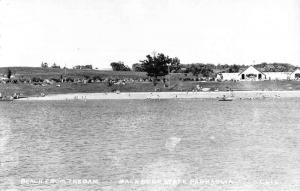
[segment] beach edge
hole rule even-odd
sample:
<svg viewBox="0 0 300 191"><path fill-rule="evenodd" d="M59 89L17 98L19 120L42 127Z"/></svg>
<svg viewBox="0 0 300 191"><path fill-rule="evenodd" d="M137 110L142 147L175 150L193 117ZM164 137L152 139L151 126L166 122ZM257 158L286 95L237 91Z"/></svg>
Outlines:
<svg viewBox="0 0 300 191"><path fill-rule="evenodd" d="M208 98L214 99L223 97L224 95L227 97L231 97L239 99L270 98L285 98L300 97L300 91L236 91L232 92L228 91L219 91L217 92L133 92L111 93L79 93L57 94L53 94L47 95L43 97L30 97L18 99L18 101L32 101L55 100L98 100L131 99L198 99L210 99Z"/></svg>

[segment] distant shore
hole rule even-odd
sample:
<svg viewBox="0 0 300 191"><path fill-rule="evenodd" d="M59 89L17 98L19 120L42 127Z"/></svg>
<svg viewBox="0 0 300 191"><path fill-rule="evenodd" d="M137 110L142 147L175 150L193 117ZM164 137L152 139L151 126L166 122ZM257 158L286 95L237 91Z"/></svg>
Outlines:
<svg viewBox="0 0 300 191"><path fill-rule="evenodd" d="M232 97L235 99L253 99L262 98L260 99L269 98L283 98L300 97L300 91L232 91L234 92L226 91L221 91L217 92L133 92L111 93L77 93L61 94L57 94L47 95L43 97L31 97L19 99L20 101L24 100L25 101L32 101L55 100L100 100L123 99L193 99L198 98L202 99L213 98L220 98L224 96L228 97Z"/></svg>

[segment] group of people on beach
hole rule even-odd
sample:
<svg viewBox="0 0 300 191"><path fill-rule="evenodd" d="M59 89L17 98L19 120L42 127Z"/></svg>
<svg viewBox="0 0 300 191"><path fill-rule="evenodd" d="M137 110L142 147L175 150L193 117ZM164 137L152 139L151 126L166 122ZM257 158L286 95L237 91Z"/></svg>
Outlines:
<svg viewBox="0 0 300 191"><path fill-rule="evenodd" d="M1 91L0 94L0 100L5 101L10 101L15 99L19 99L20 97L20 93L14 93L14 94L10 96L2 95Z"/></svg>

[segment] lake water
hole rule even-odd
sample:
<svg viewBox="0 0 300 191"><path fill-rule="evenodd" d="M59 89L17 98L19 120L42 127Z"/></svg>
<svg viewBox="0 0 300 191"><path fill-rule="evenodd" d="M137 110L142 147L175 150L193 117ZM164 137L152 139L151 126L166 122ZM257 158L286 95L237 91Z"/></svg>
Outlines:
<svg viewBox="0 0 300 191"><path fill-rule="evenodd" d="M0 190L96 190L100 191L119 190L155 191L224 190L300 190L300 99L288 99L252 100L239 100L231 102L219 102L213 99L167 100L123 100L53 101L0 103L0 165Z"/></svg>

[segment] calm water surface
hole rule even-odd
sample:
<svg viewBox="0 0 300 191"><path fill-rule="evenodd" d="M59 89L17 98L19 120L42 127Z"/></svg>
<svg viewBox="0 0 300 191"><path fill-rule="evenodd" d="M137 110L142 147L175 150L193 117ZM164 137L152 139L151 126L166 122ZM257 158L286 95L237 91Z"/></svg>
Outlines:
<svg viewBox="0 0 300 191"><path fill-rule="evenodd" d="M138 100L58 101L0 103L0 190L97 190L101 191L118 190L158 191L169 190L175 191L208 190L300 190L300 99L240 100L229 102L219 102L215 100L194 100ZM41 180L52 179L61 182L24 184L24 180ZM81 184L65 182L84 179L93 180L95 184Z"/></svg>

